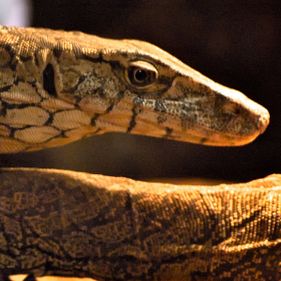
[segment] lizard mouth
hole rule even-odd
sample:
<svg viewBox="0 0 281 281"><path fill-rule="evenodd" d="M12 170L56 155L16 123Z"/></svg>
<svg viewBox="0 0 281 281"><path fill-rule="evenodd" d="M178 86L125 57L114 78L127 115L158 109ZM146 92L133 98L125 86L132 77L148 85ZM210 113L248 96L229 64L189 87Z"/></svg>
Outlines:
<svg viewBox="0 0 281 281"><path fill-rule="evenodd" d="M203 133L201 134L197 132L186 132L186 134L182 134L181 132L174 132L168 136L166 137L169 139L192 143L205 145L212 146L242 146L250 143L256 139L259 135L258 131L256 134L250 136L244 137L239 137L232 135L228 135L226 134L222 135L218 133L209 133L207 134Z"/></svg>
<svg viewBox="0 0 281 281"><path fill-rule="evenodd" d="M186 108L184 102L169 100L164 100L158 108L162 110L155 110L156 106L156 102L151 99L143 99L140 109L134 120L135 125L130 132L134 134L143 134L148 136L163 137L174 140L214 146L239 146L247 144L254 140L265 131L269 123L269 114L267 110L261 106L255 104L257 111L242 107L237 113L221 111L220 113L210 109L211 114L205 114L205 110L204 106L200 108L196 108L192 111L192 105Z"/></svg>
<svg viewBox="0 0 281 281"><path fill-rule="evenodd" d="M104 132L116 131L155 137L165 138L178 141L187 142L213 146L240 146L248 144L257 138L260 134L264 132L269 122L269 114L266 109L260 110L258 114L246 110L242 111L237 116L227 115L222 115L217 118L211 118L207 116L204 120L204 113L202 108L202 114L198 114L193 116L188 111L185 116L181 110L175 110L175 105L170 110L170 104L182 106L182 103L178 101L169 101L165 104L163 104L162 111L155 110L155 100L144 99L142 104L138 105L133 112L128 103L124 102L118 104L112 112L108 115L102 116L97 121L101 129L106 128Z"/></svg>

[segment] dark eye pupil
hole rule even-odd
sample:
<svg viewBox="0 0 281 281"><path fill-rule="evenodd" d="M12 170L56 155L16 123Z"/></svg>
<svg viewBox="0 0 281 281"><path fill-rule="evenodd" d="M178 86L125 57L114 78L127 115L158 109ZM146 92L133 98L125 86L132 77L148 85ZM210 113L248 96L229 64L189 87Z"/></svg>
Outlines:
<svg viewBox="0 0 281 281"><path fill-rule="evenodd" d="M141 69L136 69L134 73L135 80L139 82L143 82L146 81L148 75L147 72Z"/></svg>
<svg viewBox="0 0 281 281"><path fill-rule="evenodd" d="M148 70L133 66L128 69L128 77L130 81L133 85L141 87L146 86L153 83L155 81L156 77L156 73L153 71Z"/></svg>

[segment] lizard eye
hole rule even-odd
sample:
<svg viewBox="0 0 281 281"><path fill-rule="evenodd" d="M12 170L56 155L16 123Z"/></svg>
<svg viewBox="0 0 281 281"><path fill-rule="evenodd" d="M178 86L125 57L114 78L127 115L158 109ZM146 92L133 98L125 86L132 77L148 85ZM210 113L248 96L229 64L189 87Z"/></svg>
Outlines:
<svg viewBox="0 0 281 281"><path fill-rule="evenodd" d="M144 87L151 84L157 79L158 73L155 67L149 63L142 61L135 61L137 62L132 62L129 66L127 70L127 77L130 83L135 86L140 87Z"/></svg>

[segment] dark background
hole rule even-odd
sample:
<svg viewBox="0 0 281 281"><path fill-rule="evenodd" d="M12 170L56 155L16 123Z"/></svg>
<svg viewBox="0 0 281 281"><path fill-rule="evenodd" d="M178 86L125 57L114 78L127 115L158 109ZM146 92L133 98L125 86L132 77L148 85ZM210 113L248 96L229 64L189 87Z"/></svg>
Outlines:
<svg viewBox="0 0 281 281"><path fill-rule="evenodd" d="M281 22L281 1L247 1L215 0L211 1L163 0L159 1L139 0L122 1L88 0L59 0L55 1L33 0L32 25L57 29L78 30L102 36L118 38L135 38L145 40L155 44L168 51L183 61L216 81L244 92L251 98L268 108L271 114L271 123L267 131L253 143L244 147L228 148L215 148L146 137L118 134L111 134L93 137L67 146L34 153L0 156L0 166L34 166L78 170L111 175L118 175L136 178L172 177L195 177L218 178L224 180L242 181L264 176L271 173L281 173L281 74L280 70Z"/></svg>

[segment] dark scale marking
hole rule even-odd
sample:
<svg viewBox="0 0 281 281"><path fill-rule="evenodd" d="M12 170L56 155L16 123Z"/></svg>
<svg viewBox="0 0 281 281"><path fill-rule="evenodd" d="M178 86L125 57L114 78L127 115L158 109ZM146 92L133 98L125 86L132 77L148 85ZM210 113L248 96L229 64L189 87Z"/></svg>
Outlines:
<svg viewBox="0 0 281 281"><path fill-rule="evenodd" d="M32 58L32 56L27 56L21 55L20 57L20 61L24 62L31 61L32 61L33 56Z"/></svg>
<svg viewBox="0 0 281 281"><path fill-rule="evenodd" d="M236 230L242 229L246 227L248 225L257 221L259 221L259 217L260 218L263 216L261 215L263 210L261 209L257 209L259 210L254 211L250 216L242 220L242 222L240 224L236 225L233 226L233 231ZM264 225L265 229L267 226Z"/></svg>
<svg viewBox="0 0 281 281"><path fill-rule="evenodd" d="M3 92L9 91L13 86L14 85L8 85L6 86L5 86L1 88L0 89L0 93Z"/></svg>
<svg viewBox="0 0 281 281"><path fill-rule="evenodd" d="M15 77L15 79L13 85L17 85L16 86L21 82L24 82L25 84L26 81L18 77ZM31 87L35 87L35 82L30 82L30 84L33 86Z"/></svg>
<svg viewBox="0 0 281 281"><path fill-rule="evenodd" d="M10 130L9 134L9 138L13 139L17 139L15 137L15 133L18 131L25 129L26 129L26 125L25 127L18 129L20 128L8 127Z"/></svg>
<svg viewBox="0 0 281 281"><path fill-rule="evenodd" d="M52 125L53 121L53 114L49 112L47 113L49 113L49 117L44 124L45 125Z"/></svg>
<svg viewBox="0 0 281 281"><path fill-rule="evenodd" d="M91 122L91 126L96 127L96 121L100 115L101 114L96 114L92 117Z"/></svg>
<svg viewBox="0 0 281 281"><path fill-rule="evenodd" d="M162 137L166 138L169 138L173 133L173 129L168 127L166 127L165 130L165 135Z"/></svg>
<svg viewBox="0 0 281 281"><path fill-rule="evenodd" d="M0 45L0 47L2 47L9 53L10 59L8 63L7 62L7 66L13 71L16 71L17 63L18 63L18 59L16 58L16 54L14 50L11 45Z"/></svg>
<svg viewBox="0 0 281 281"><path fill-rule="evenodd" d="M7 113L7 107L6 109L5 105L1 104L0 111L0 116L1 116L5 117ZM0 123L2 125L6 125L1 123Z"/></svg>
<svg viewBox="0 0 281 281"><path fill-rule="evenodd" d="M58 138L69 138L66 136L66 132L71 131L71 129L67 129L67 130L60 131L60 134L55 136ZM59 129L57 127L53 126L55 129Z"/></svg>
<svg viewBox="0 0 281 281"><path fill-rule="evenodd" d="M81 99L79 92L77 95L76 93L78 90L78 86L79 88L80 84L84 82L87 77L88 76L83 75L82 74L79 78L77 83L72 87L66 90L65 88L64 91L66 93L72 94L75 98L76 97L80 98L81 101Z"/></svg>
<svg viewBox="0 0 281 281"><path fill-rule="evenodd" d="M34 60L36 66L39 67L40 63L39 62L39 57L38 59L39 54L37 50L35 53Z"/></svg>
<svg viewBox="0 0 281 281"><path fill-rule="evenodd" d="M124 66L118 61L113 60L111 61L107 61L105 62L109 63L113 70L119 69L117 70L124 69Z"/></svg>
<svg viewBox="0 0 281 281"><path fill-rule="evenodd" d="M91 95L100 97L101 99L105 99L106 97L103 87L100 87L94 90L92 90Z"/></svg>
<svg viewBox="0 0 281 281"><path fill-rule="evenodd" d="M16 72L17 70L17 66L19 61L16 59L15 61L10 63L9 66L12 71Z"/></svg>
<svg viewBox="0 0 281 281"><path fill-rule="evenodd" d="M2 102L3 107L5 110L12 109L23 109L29 107L38 107L38 105L34 103L27 103L17 104L13 104L3 101Z"/></svg>
<svg viewBox="0 0 281 281"><path fill-rule="evenodd" d="M124 92L122 91L117 94L116 98L108 107L105 111L104 113L96 114L92 117L91 122L91 126L96 127L96 122L99 117L107 114L111 112L114 108L121 100L124 96Z"/></svg>
<svg viewBox="0 0 281 281"><path fill-rule="evenodd" d="M113 109L115 105L115 103L113 103L106 109L105 114L110 113Z"/></svg>
<svg viewBox="0 0 281 281"><path fill-rule="evenodd" d="M129 133L133 130L136 125L136 118L140 111L138 107L134 107L132 110L132 115L127 131L127 133Z"/></svg>
<svg viewBox="0 0 281 281"><path fill-rule="evenodd" d="M208 138L204 137L200 139L200 144L205 144L206 142L207 140L208 142Z"/></svg>
<svg viewBox="0 0 281 281"><path fill-rule="evenodd" d="M111 112L114 108L121 100L124 96L124 91L120 91L122 92L119 92L116 96L115 100L113 102L106 110L104 114L107 114Z"/></svg>
<svg viewBox="0 0 281 281"><path fill-rule="evenodd" d="M57 96L57 94L55 86L55 74L54 69L52 65L53 64L48 64L44 70L43 73L43 86L44 90L48 92L51 96Z"/></svg>
<svg viewBox="0 0 281 281"><path fill-rule="evenodd" d="M16 54L14 50L11 45L5 45L7 44L3 45L0 45L0 47L3 47L9 54L12 59L15 55Z"/></svg>
<svg viewBox="0 0 281 281"><path fill-rule="evenodd" d="M83 82L84 82L87 77L88 76L82 75L81 75L78 80L77 85L75 85L75 90L77 90L78 86Z"/></svg>
<svg viewBox="0 0 281 281"><path fill-rule="evenodd" d="M60 57L62 53L62 49L58 47L57 47L53 49L53 53L56 58L60 58Z"/></svg>
<svg viewBox="0 0 281 281"><path fill-rule="evenodd" d="M87 76L83 75L81 75L78 80L77 84L75 85L73 85L75 86L71 88L66 92L72 93L70 94L75 94L73 95L78 96L80 95L78 94L79 95L75 95L77 93L75 92L78 91L78 88L80 85L81 84L86 80Z"/></svg>
<svg viewBox="0 0 281 281"><path fill-rule="evenodd" d="M41 96L41 94L38 88L37 81L35 78L34 80L26 83L30 84L40 98L40 102L41 102L45 99Z"/></svg>
<svg viewBox="0 0 281 281"><path fill-rule="evenodd" d="M157 99L155 102L155 106L154 110L157 112L166 112L165 102L162 100Z"/></svg>

